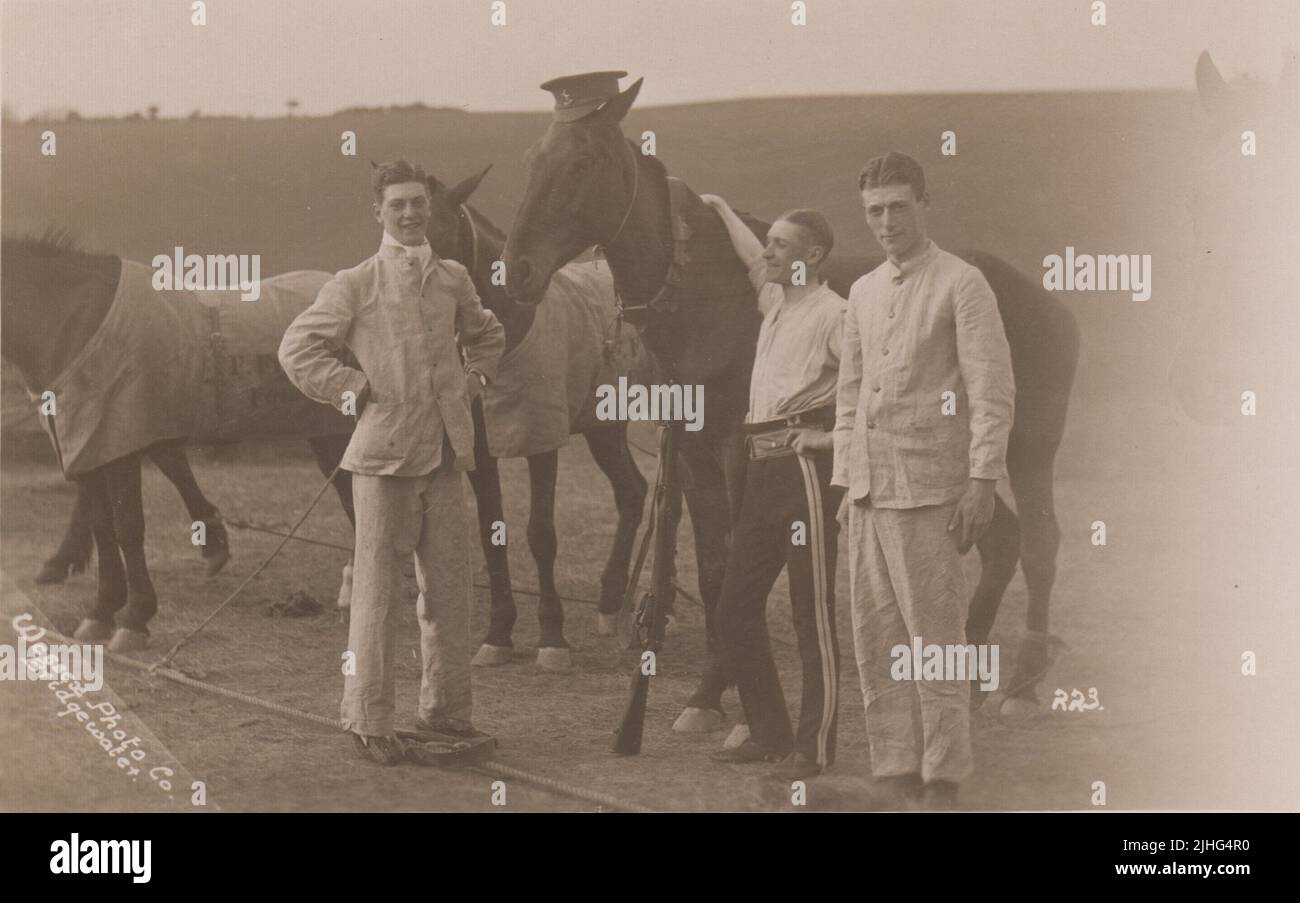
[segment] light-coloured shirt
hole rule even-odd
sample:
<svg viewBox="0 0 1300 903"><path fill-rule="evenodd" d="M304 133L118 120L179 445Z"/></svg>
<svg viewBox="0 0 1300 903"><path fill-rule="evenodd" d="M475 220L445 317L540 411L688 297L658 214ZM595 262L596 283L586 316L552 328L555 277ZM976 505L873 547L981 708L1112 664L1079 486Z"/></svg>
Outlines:
<svg viewBox="0 0 1300 903"><path fill-rule="evenodd" d="M1006 451L1014 410L1014 386L1009 348L995 297L981 271L930 242L925 250L899 267L888 260L853 284L845 318L837 403L832 484L846 488L854 501L868 496L877 508L906 508L948 503L961 497L970 478L999 479L1006 477Z"/></svg>
<svg viewBox="0 0 1300 903"><path fill-rule="evenodd" d="M355 403L367 387L371 390L341 464L347 471L375 475L421 476L440 466L444 437L455 452L457 470L474 469L474 429L466 383L465 368L476 369L492 380L505 345L504 330L492 312L484 309L465 267L454 261L433 256L422 273L415 257L383 242L378 253L352 269L341 271L322 288L314 303L292 322L280 343L279 360L289 378L306 396L344 411L347 391ZM345 345L354 353L360 369L341 361L339 352ZM457 345L457 335L466 355L463 364Z"/></svg>
<svg viewBox="0 0 1300 903"><path fill-rule="evenodd" d="M831 404L835 401L842 340L842 327L846 301L823 282L794 303L788 303L782 286L765 281L765 263L759 258L750 265L750 277L759 295L759 308L765 312L759 335L751 379L747 422L754 423L776 419Z"/></svg>
<svg viewBox="0 0 1300 903"><path fill-rule="evenodd" d="M387 247L399 249L398 256L412 256L420 263L422 272L428 270L432 263L433 251L431 245L426 238L421 245L409 246L403 244L384 230L382 236L380 249Z"/></svg>

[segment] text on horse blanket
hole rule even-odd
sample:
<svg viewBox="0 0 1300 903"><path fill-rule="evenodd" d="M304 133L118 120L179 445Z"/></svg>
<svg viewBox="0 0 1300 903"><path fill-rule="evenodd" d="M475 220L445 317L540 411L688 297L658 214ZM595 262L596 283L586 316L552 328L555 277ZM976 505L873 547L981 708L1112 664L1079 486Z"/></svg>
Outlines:
<svg viewBox="0 0 1300 903"><path fill-rule="evenodd" d="M124 260L114 300L97 332L52 385L56 401L55 415L44 419L67 477L76 476L162 440L186 438L202 441L236 441L241 439L331 435L351 432L353 420L307 398L290 383L278 364L277 349L287 325L313 302L331 274L318 271L297 271L262 280L258 300L242 300L239 291L160 291L153 288L150 267Z"/></svg>

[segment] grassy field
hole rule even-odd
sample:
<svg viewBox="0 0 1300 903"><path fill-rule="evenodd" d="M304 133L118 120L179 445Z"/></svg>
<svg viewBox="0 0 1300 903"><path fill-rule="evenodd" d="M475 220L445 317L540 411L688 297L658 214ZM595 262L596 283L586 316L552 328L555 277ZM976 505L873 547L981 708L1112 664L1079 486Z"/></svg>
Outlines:
<svg viewBox="0 0 1300 903"><path fill-rule="evenodd" d="M1044 256L1071 245L1084 252L1152 254L1155 293L1140 305L1117 293L1069 296L1083 329L1083 353L1058 468L1058 505L1064 534L1051 626L1070 644L1043 688L1097 687L1105 710L1085 714L1050 712L1013 724L981 711L975 733L977 772L962 796L971 808L1092 808L1093 782L1104 781L1109 807L1296 807L1296 779L1285 753L1295 734L1293 521L1290 470L1282 460L1232 472L1206 463L1201 453L1222 440L1187 423L1174 408L1163 374L1198 301L1191 274L1188 149L1198 126L1191 94L1075 94L754 100L632 111L625 132L656 131L659 154L675 175L765 217L792 206L819 206L831 217L844 250L867 248L854 179L864 160L891 147L912 152L926 166L934 196L933 233L942 246L984 248L1037 275ZM495 162L475 202L505 229L524 183L521 154L545 125L544 115L426 112L305 119L87 122L58 125L58 156L39 156L39 126L6 126L2 185L5 232L70 225L95 246L143 261L178 244L195 253L262 253L262 272L344 268L372 252L378 234L369 214L368 160L409 155L449 182ZM591 607L567 606L577 671L568 676L537 675L530 661L536 628L533 604L522 594L515 664L475 675L482 724L502 737L502 760L666 809L788 808L789 800L747 772L707 761L721 737L683 738L668 729L702 661L699 611L684 607L652 696L645 755L631 762L607 753L632 660L613 641L596 638ZM109 669L116 690L225 808L490 808L485 777L409 769L382 771L357 762L343 739L119 669ZM337 664L346 633L332 613L299 621L267 619L264 606L300 588L331 605L342 558L328 548L292 546L179 659L212 682L331 716L341 687ZM49 462L7 454L0 469L0 566L59 627L70 630L94 588L88 575L51 589L32 586L31 577L62 531L73 497ZM234 560L220 577L204 582L177 496L152 467L145 469L151 565L162 599L149 656L157 656L215 605L274 545L274 537L237 532ZM278 449L197 458L198 479L227 516L289 524L320 481L307 458ZM561 593L593 599L613 518L606 486L579 441L562 452L559 508ZM844 655L839 763L809 797L813 806L861 805L867 762L846 605L839 612ZM798 677L782 580L769 608L788 699L797 700ZM1016 578L992 640L1002 644L1004 674L1024 627L1024 587ZM526 521L526 465L504 463L508 522ZM310 535L346 541L345 520L328 498L303 528ZM586 806L520 787L510 806L528 809ZM412 711L418 676L415 659L402 652L400 710ZM31 763L50 738L25 730L12 755ZM526 548L510 548L517 585L536 585ZM0 808L32 804L22 787L0 778ZM1243 649L1272 664L1250 679L1239 675ZM958 156L939 156L940 132L957 132ZM358 157L339 154L339 134L357 132ZM406 614L403 648L417 652L413 612ZM1109 545L1090 544L1092 522L1108 523ZM5 394L5 424L13 423L22 398ZM683 541L683 578L692 581L691 555ZM847 597L847 567L840 566L840 599ZM475 631L486 621L481 592Z"/></svg>

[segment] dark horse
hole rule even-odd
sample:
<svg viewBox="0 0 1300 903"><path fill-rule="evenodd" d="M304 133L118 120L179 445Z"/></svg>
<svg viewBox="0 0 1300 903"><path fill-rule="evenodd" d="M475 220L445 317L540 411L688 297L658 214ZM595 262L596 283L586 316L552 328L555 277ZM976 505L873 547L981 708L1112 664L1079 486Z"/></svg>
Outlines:
<svg viewBox="0 0 1300 903"><path fill-rule="evenodd" d="M507 355L527 336L537 313L535 306L516 304L492 278L492 266L500 259L506 236L466 202L488 170L448 188L430 177L431 217L426 233L433 248L441 256L457 260L468 269L484 306L495 314L505 328ZM594 460L612 486L618 517L612 547L601 578L600 605L602 632L608 632L622 601L633 545L642 513L647 486L627 446L626 422L599 422L582 432ZM477 500L480 531L491 586L491 613L488 631L474 663L492 666L509 660L516 615L505 546L492 543L493 524L502 519L502 498L497 463L489 452L482 405L475 403L476 467L469 475ZM554 519L558 449L527 456L530 478L530 512L526 535L537 567L540 591L538 665L547 670L568 670L569 652L563 633L564 611L553 580L557 541Z"/></svg>
<svg viewBox="0 0 1300 903"><path fill-rule="evenodd" d="M603 246L630 317L641 326L646 347L678 383L705 384L709 415L701 431L685 434L681 452L687 473L686 499L693 521L710 653L705 673L687 708L720 711L720 698L727 682L718 662L714 616L724 571L730 520L739 509L743 455L740 439L759 321L754 295L719 218L691 193L681 209L671 211L665 167L623 138L620 124L640 90L640 79L593 114L569 123L554 122L529 152L530 180L504 254L510 293L523 303L540 303L553 272L593 243ZM1008 695L1027 703L1035 700L1035 685L1051 661L1048 612L1060 534L1054 511L1053 463L1063 432L1078 351L1078 327L1067 308L1003 262L985 254L961 255L982 270L996 294L1012 354L1017 390L1016 418L1008 450L1008 468L1019 517L999 498L991 528L978 544L983 569L968 612L968 642L985 643L1005 589L1022 560L1029 592L1028 629ZM673 256L672 214L684 217L690 233L687 265L672 306L648 304L660 297ZM851 281L880 263L880 259L841 261L826 274L843 295ZM703 727L718 719L691 719ZM766 225L750 223L762 237Z"/></svg>
<svg viewBox="0 0 1300 903"><path fill-rule="evenodd" d="M4 238L2 248L0 354L17 367L27 387L39 389L59 376L96 333L114 301L122 264L120 257L80 251L65 234L53 233L40 238ZM144 557L145 524L141 491L141 455L152 457L180 489L193 518L210 523L220 545L226 540L217 513L198 488L180 442L168 440L138 450L78 476L78 510L88 518L97 550L98 578L96 602L76 631L76 639L91 642L111 639L111 650L140 649L147 641L147 623L157 611L157 597ZM309 440L321 471L328 475L341 456L348 436L315 437ZM350 481L337 479L334 484L349 519L353 516ZM85 541L79 537L76 513L64 546ZM89 550L76 549L65 560L86 560Z"/></svg>

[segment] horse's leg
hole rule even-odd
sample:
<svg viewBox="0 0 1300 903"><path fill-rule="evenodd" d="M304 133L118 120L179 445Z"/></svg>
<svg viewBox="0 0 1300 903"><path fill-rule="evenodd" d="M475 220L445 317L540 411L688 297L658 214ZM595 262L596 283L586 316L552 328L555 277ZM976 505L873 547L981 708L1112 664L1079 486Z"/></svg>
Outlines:
<svg viewBox="0 0 1300 903"><path fill-rule="evenodd" d="M481 402L476 400L473 410L476 431L475 452L475 470L468 474L476 500L481 544L489 577L490 599L489 629L471 663L475 666L492 666L511 662L513 651L512 631L518 614L513 597L508 559L508 531L499 530L497 525L505 525L498 463L488 449ZM504 535L507 541L499 544L493 540Z"/></svg>
<svg viewBox="0 0 1300 903"><path fill-rule="evenodd" d="M598 427L586 433L585 438L594 459L611 484L618 513L618 522L611 551L602 575L598 617L598 634L614 635L616 616L622 605L628 579L628 571L636 535L641 521L647 485L630 453L626 438L626 422L617 422Z"/></svg>
<svg viewBox="0 0 1300 903"><path fill-rule="evenodd" d="M704 443L691 443L683 446L683 459L691 470L683 488L693 527L701 598L705 608L706 642L706 663L699 684L674 725L674 730L681 732L700 732L721 728L724 718L720 699L729 683L723 665L717 627L717 611L728 553L731 517L727 484L723 468Z"/></svg>
<svg viewBox="0 0 1300 903"><path fill-rule="evenodd" d="M351 472L341 469L336 470L346 450L351 435L331 435L333 436L312 437L308 441L319 470L326 478L333 474L332 485L355 534L356 523L352 489ZM342 612L350 609L353 570L351 556L343 567L340 586L336 602L342 619Z"/></svg>
<svg viewBox="0 0 1300 903"><path fill-rule="evenodd" d="M74 632L74 638L82 642L103 642L111 639L115 614L125 602L127 595L127 580L114 529L112 511L103 468L99 468L77 480L79 497L85 497L87 514L96 547L97 567L96 601Z"/></svg>
<svg viewBox="0 0 1300 903"><path fill-rule="evenodd" d="M218 510L203 494L192 471L184 444L179 442L157 443L146 451L158 468L176 488L192 521L204 523L204 541L201 552L206 566L206 575L211 578L224 567L230 556L228 535Z"/></svg>
<svg viewBox="0 0 1300 903"><path fill-rule="evenodd" d="M965 631L967 643L979 645L987 642L1006 588L1014 576L1020 553L1020 532L1017 518L1000 496L995 495L995 507L992 521L987 531L977 544L981 562L980 579L970 601Z"/></svg>
<svg viewBox="0 0 1300 903"><path fill-rule="evenodd" d="M1049 605L1056 572L1056 558L1059 550L1060 532L1055 513L1053 479L1055 446L1046 449L1038 448L1013 457L1009 452L1008 468L1020 522L1021 545L1020 556L1028 591L1027 631L1017 655L1015 672L1006 691L1009 698L1037 706L1036 686L1051 664L1055 651L1055 642L1049 634ZM1012 708L1024 708L1013 703Z"/></svg>
<svg viewBox="0 0 1300 903"><path fill-rule="evenodd" d="M554 581L554 564L557 553L557 537L554 522L554 501L558 461L558 450L528 457L530 477L530 511L527 532L530 548L536 564L540 596L538 606L539 631L537 665L544 670L563 672L572 668L568 645L563 635L563 610Z"/></svg>
<svg viewBox="0 0 1300 903"><path fill-rule="evenodd" d="M109 646L111 651L130 651L144 647L147 642L149 621L157 611L156 593L148 571L145 555L145 525L143 508L140 455L132 454L104 465L105 479L112 512L113 526L126 568L127 586L127 603L116 616L117 629Z"/></svg>
<svg viewBox="0 0 1300 903"><path fill-rule="evenodd" d="M335 471L341 461L351 437L350 434L310 437L309 444L321 475L328 477L333 474L332 485L348 520L354 531L356 526L355 511L353 500L351 472L341 469Z"/></svg>
<svg viewBox="0 0 1300 903"><path fill-rule="evenodd" d="M83 481L75 481L77 496L67 529L57 550L43 565L35 580L36 584L53 584L62 583L68 575L84 571L94 545L91 506L88 489Z"/></svg>

